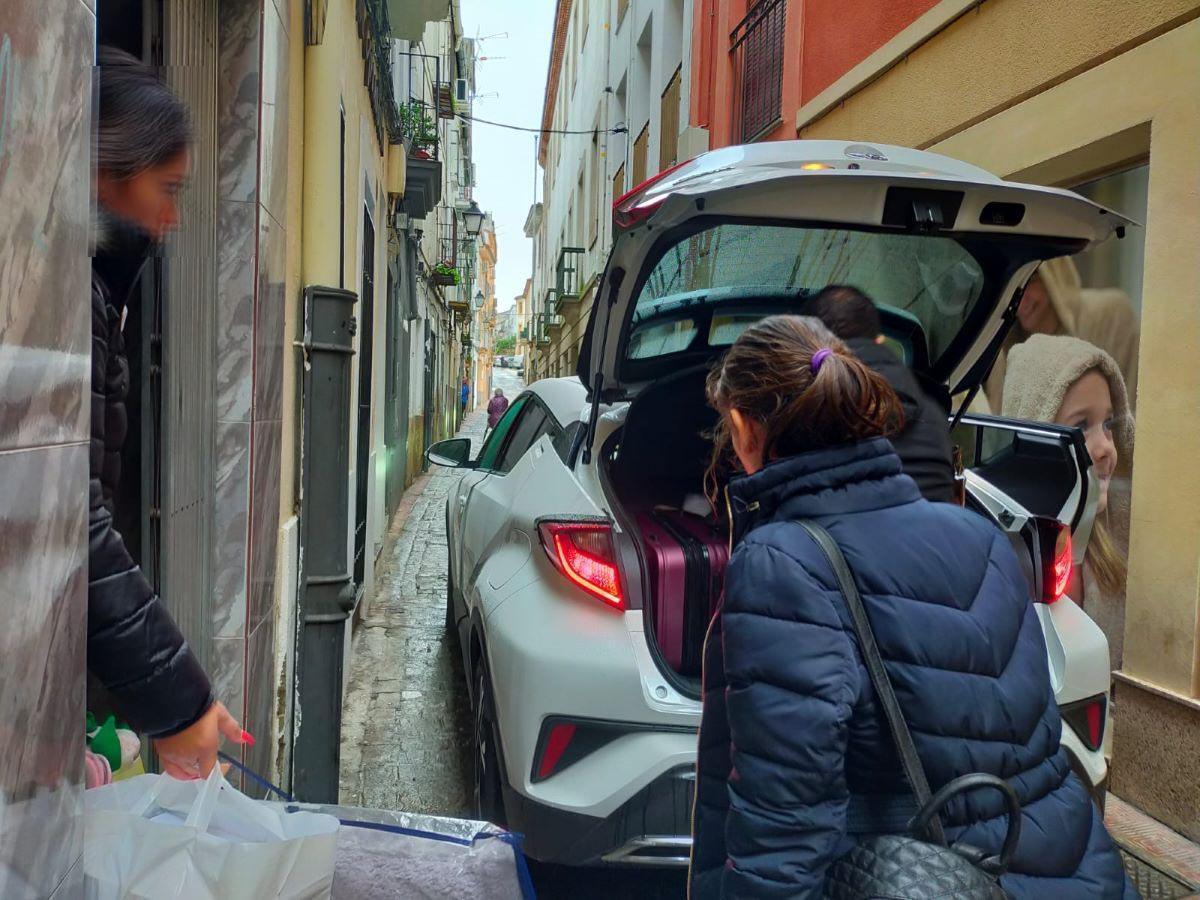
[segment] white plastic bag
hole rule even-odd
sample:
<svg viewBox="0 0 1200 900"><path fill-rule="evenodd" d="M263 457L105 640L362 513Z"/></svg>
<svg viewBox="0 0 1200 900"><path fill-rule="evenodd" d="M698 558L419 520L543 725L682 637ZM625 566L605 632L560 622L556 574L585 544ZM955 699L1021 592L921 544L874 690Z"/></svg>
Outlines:
<svg viewBox="0 0 1200 900"><path fill-rule="evenodd" d="M145 775L86 791L83 866L88 900L237 900L241 898L284 898L290 900L330 897L339 825L333 816L301 811L288 812L274 805L248 798L228 784L217 766L206 781L178 781L166 775Z"/></svg>

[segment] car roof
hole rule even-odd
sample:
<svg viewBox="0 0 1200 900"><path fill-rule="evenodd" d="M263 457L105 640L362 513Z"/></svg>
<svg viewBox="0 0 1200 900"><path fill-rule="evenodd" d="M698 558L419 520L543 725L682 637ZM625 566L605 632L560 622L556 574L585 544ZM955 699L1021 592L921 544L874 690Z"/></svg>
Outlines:
<svg viewBox="0 0 1200 900"><path fill-rule="evenodd" d="M562 425L566 425L579 420L586 408L586 391L578 376L542 379L527 387L525 391L535 394L550 410Z"/></svg>

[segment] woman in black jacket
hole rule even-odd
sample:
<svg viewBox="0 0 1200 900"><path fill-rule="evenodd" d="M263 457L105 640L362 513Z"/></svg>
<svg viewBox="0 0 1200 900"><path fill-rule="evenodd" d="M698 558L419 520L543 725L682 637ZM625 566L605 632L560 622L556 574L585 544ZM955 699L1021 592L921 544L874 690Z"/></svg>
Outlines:
<svg viewBox="0 0 1200 900"><path fill-rule="evenodd" d="M188 111L152 71L125 53L101 48L96 173L97 224L91 286L92 334L92 377L89 520L88 667L111 693L133 726L152 737L165 772L179 778L205 777L214 765L221 735L236 743L253 742L220 702L215 702L207 676L166 609L137 566L112 522L120 476L120 454L129 429L125 406L131 382L123 337L127 308L149 254L179 222L176 196L188 176L191 133Z"/></svg>
<svg viewBox="0 0 1200 900"><path fill-rule="evenodd" d="M860 651L850 614L830 564L802 522L826 527L853 572L878 648L933 792L967 773L983 772L1006 780L1023 804L1020 840L1002 885L1013 899L1126 900L1136 896L1102 820L1060 746L1061 722L1050 682L1046 646L1024 576L1007 537L983 517L953 504L924 501L886 437L902 423L895 391L814 319L775 315L745 330L708 378L708 399L721 415L716 448L734 453L744 473L727 484L733 546L722 603L705 640L690 897L694 900L825 897L827 871L868 835L903 831L917 807ZM942 809L948 839L997 854L1008 824L999 791L957 796Z"/></svg>

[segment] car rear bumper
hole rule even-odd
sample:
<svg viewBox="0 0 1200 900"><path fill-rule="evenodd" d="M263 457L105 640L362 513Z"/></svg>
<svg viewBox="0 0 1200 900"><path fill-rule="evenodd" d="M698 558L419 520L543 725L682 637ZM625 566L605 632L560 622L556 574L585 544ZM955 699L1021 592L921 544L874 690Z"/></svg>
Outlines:
<svg viewBox="0 0 1200 900"><path fill-rule="evenodd" d="M680 766L659 776L606 817L600 818L550 807L524 796L510 788L506 789L505 802L509 828L524 835L523 849L530 857L546 862L574 865L614 864L629 865L687 866L691 844L691 820L695 781L693 768Z"/></svg>

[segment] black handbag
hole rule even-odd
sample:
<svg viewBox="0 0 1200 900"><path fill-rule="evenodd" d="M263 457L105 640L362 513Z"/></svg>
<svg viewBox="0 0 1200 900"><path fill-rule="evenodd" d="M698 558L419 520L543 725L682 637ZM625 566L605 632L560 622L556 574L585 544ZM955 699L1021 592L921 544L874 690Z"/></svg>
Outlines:
<svg viewBox="0 0 1200 900"><path fill-rule="evenodd" d="M932 900L939 897L960 900L1001 900L1008 896L999 883L1017 848L1020 830L1021 804L1013 788L1002 779L986 773L967 774L951 781L933 794L876 643L857 585L842 552L828 531L811 520L799 524L812 536L829 562L846 602L867 671L889 726L918 810L908 825L908 833L866 835L850 853L833 863L826 874L825 895L828 900ZM985 787L1001 791L1006 801L1009 825L999 854L993 855L960 842L948 846L940 818L941 808L957 794Z"/></svg>

